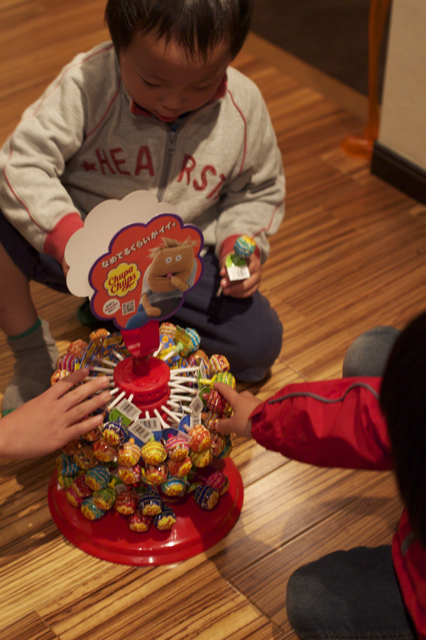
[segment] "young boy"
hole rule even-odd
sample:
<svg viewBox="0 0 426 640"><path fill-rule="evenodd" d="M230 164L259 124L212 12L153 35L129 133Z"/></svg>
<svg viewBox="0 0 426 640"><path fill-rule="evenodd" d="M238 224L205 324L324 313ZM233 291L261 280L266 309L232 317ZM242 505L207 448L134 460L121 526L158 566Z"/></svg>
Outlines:
<svg viewBox="0 0 426 640"><path fill-rule="evenodd" d="M81 385L90 371L86 368L72 373L36 398L28 402L0 421L0 458L30 458L42 456L59 449L72 440L94 429L102 423L105 414L89 415L103 407L112 397L108 390L101 391L109 384L108 376L100 376Z"/></svg>
<svg viewBox="0 0 426 640"><path fill-rule="evenodd" d="M263 263L269 254L268 236L276 232L283 217L284 182L281 159L266 106L255 84L228 66L242 46L250 24L253 0L108 0L106 17L113 43L103 43L88 53L77 56L28 110L0 154L3 171L0 181L0 324L17 359L15 375L5 393L2 412L6 413L47 388L57 352L47 324L39 321L28 289L31 278L60 291L66 291L64 249L71 235L80 228L91 209L105 199L119 199L138 189L153 191L159 200L171 203L185 222L194 224L203 231L206 248L204 275L172 320L198 330L207 353L221 353L229 359L233 373L242 380L255 381L263 378L280 351L283 327L266 299L258 292ZM249 262L250 276L245 282L230 283L224 267L226 256L232 252L235 239L242 234L255 237L257 247ZM215 296L220 284L224 294Z"/></svg>
<svg viewBox="0 0 426 640"><path fill-rule="evenodd" d="M350 468L394 470L405 507L391 545L373 548L359 547L346 552L338 551L299 568L290 578L287 589L287 612L289 621L300 638L426 638L426 313L422 313L398 336L390 354L383 377L354 377L338 380L288 385L266 402L260 402L247 391L240 394L223 384L215 385L236 411L232 418L221 420L218 430L254 438L267 449L275 450L290 458L317 465ZM357 362L369 366L365 350L373 347L376 356L381 346L386 356L390 345L394 343L397 332L388 326L364 335L348 353L351 363L345 362L345 368Z"/></svg>

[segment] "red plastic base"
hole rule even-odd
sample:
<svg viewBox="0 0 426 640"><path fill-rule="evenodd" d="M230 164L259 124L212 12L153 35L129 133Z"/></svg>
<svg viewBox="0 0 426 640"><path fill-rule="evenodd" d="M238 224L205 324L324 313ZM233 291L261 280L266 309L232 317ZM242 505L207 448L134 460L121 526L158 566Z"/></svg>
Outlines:
<svg viewBox="0 0 426 640"><path fill-rule="evenodd" d="M223 460L214 460L210 466L225 473L231 482L227 493L221 497L216 507L211 511L204 511L196 505L193 495L189 494L172 505L177 517L176 523L170 532L159 531L153 524L147 533L135 533L128 526L127 518L115 512L110 512L101 519L93 522L86 519L78 508L73 507L67 502L64 490L58 488L56 469L52 474L48 491L48 503L53 520L63 535L78 548L91 555L114 563L139 566L171 564L190 558L211 547L227 535L237 521L242 509L244 490L241 476L235 464L229 457Z"/></svg>

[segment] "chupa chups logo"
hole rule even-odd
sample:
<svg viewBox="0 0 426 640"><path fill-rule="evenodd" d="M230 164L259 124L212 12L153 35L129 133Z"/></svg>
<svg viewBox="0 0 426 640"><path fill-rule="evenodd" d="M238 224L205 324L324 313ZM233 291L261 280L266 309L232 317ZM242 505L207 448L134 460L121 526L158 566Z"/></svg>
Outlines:
<svg viewBox="0 0 426 640"><path fill-rule="evenodd" d="M163 320L171 316L182 304L186 293L196 284L202 273L203 267L200 254L203 244L203 237L201 231L193 225L184 225L180 216L165 213L154 217L147 224L140 223L132 224L120 230L111 240L108 253L101 256L92 266L89 276L89 282L94 291L91 301L92 312L101 320L113 320L119 329L135 329L145 325L150 319Z"/></svg>

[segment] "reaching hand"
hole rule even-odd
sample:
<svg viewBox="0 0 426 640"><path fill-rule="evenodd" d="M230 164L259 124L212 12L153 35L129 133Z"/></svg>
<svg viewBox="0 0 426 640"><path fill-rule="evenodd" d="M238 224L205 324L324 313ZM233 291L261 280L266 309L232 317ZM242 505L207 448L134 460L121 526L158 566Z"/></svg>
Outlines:
<svg viewBox="0 0 426 640"><path fill-rule="evenodd" d="M215 383L214 386L225 399L232 407L234 411L234 415L229 418L224 418L219 420L216 430L224 434L234 433L237 435L249 438L251 437L251 421L249 417L253 411L262 401L258 399L248 391L244 391L240 394L229 386L223 383Z"/></svg>
<svg viewBox="0 0 426 640"><path fill-rule="evenodd" d="M258 289L262 275L262 266L259 258L254 252L249 259L248 265L250 273L250 277L244 280L235 281L231 282L228 277L225 264L226 260L228 254L222 257L220 261L220 274L221 278L220 285L222 288L224 295L228 295L237 298L246 298L252 295Z"/></svg>
<svg viewBox="0 0 426 640"><path fill-rule="evenodd" d="M85 368L72 373L55 384L42 394L26 403L0 420L0 457L29 458L45 455L62 447L71 440L92 430L102 423L104 414L87 417L91 413L104 406L112 398L108 390L97 395L93 395L108 385L108 379L105 375L73 388L77 384L83 381L89 373L89 369Z"/></svg>

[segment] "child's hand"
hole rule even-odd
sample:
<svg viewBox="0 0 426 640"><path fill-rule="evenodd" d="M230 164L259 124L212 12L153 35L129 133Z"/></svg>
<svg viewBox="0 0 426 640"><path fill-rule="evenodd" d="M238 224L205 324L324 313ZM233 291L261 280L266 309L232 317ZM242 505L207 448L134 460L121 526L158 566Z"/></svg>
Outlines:
<svg viewBox="0 0 426 640"><path fill-rule="evenodd" d="M95 379L77 387L72 388L84 379L90 372L87 368L73 372L40 395L12 412L0 420L0 457L23 458L38 457L59 449L71 440L99 426L103 422L104 414L88 417L89 414L105 405L111 398L109 391L104 391L97 396L89 397L108 385L108 377L100 376Z"/></svg>
<svg viewBox="0 0 426 640"><path fill-rule="evenodd" d="M219 382L214 384L214 388L221 394L234 410L234 415L229 418L219 419L216 430L224 434L234 433L239 436L251 438L251 421L249 417L253 411L262 401L258 399L248 391L244 391L240 394L228 385Z"/></svg>
<svg viewBox="0 0 426 640"><path fill-rule="evenodd" d="M248 265L250 273L250 277L245 280L231 282L228 277L225 265L226 259L230 254L223 256L220 261L220 272L221 280L220 285L223 291L223 294L238 298L246 298L252 295L258 289L262 275L262 266L259 258L254 252L248 261Z"/></svg>

